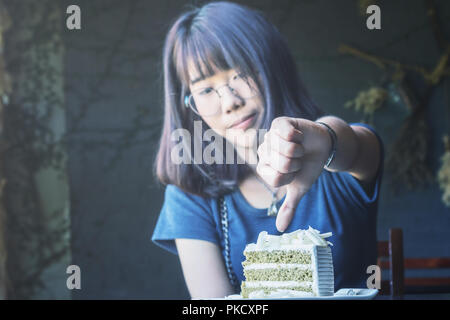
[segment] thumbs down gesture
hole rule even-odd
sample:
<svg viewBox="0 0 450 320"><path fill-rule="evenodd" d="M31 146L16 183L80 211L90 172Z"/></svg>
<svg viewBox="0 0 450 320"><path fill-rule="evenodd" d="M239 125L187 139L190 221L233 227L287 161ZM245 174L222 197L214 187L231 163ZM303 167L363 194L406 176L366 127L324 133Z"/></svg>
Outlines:
<svg viewBox="0 0 450 320"><path fill-rule="evenodd" d="M285 200L279 210L276 221L276 227L280 232L284 232L289 225L295 213L297 207L302 198L308 191L320 175L326 163L330 153L332 141L326 127L321 124L306 119L286 117L280 117L273 120L270 129L264 137L264 141L260 145L257 152L259 159L256 169L257 174L268 184L273 187L279 187L287 185L287 191Z"/></svg>

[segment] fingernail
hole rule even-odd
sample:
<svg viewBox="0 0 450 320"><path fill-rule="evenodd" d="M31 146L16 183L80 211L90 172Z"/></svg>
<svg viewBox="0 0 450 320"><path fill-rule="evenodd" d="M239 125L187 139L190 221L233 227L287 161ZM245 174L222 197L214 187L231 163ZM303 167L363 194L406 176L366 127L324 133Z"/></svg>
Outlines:
<svg viewBox="0 0 450 320"><path fill-rule="evenodd" d="M280 232L284 232L285 230L285 228L284 228L278 224L277 223L277 227L276 225L278 231Z"/></svg>

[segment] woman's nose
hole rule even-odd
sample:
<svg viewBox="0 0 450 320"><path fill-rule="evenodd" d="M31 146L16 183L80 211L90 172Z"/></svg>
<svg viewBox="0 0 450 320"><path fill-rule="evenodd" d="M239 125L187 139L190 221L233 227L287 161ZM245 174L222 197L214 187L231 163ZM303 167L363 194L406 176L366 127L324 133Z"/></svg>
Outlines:
<svg viewBox="0 0 450 320"><path fill-rule="evenodd" d="M229 86L225 86L221 88L220 92L218 92L220 97L221 102L222 110L223 113L227 113L242 106L244 103L243 99L242 99L235 94Z"/></svg>

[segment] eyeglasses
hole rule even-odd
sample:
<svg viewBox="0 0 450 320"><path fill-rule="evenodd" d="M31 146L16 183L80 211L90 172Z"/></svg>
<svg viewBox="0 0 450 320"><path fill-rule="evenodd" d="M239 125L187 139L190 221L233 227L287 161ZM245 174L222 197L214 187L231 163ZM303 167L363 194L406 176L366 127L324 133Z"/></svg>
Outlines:
<svg viewBox="0 0 450 320"><path fill-rule="evenodd" d="M253 98L258 95L255 85L250 84L248 79L239 74L235 74L229 81L228 83L215 89L211 87L202 88L194 91L190 95L185 97L185 106L190 108L198 115L206 117L215 115L220 112L221 98L219 91L222 87L227 86L233 95L244 100Z"/></svg>

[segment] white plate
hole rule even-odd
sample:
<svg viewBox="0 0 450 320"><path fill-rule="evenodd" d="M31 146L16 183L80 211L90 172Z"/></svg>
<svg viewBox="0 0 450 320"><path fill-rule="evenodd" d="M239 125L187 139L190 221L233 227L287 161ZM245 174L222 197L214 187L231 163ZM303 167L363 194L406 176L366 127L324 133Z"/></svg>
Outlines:
<svg viewBox="0 0 450 320"><path fill-rule="evenodd" d="M346 289L341 289L336 292L333 296L325 296L319 297L321 296L313 297L309 296L299 297L274 298L266 298L256 299L259 300L267 299L270 300L368 300L373 299L377 295L378 291L377 289L372 289L350 288L344 288ZM233 295L225 298L220 299L220 300L224 299L229 300L245 300L239 295ZM244 299L247 300L253 300L251 299Z"/></svg>

